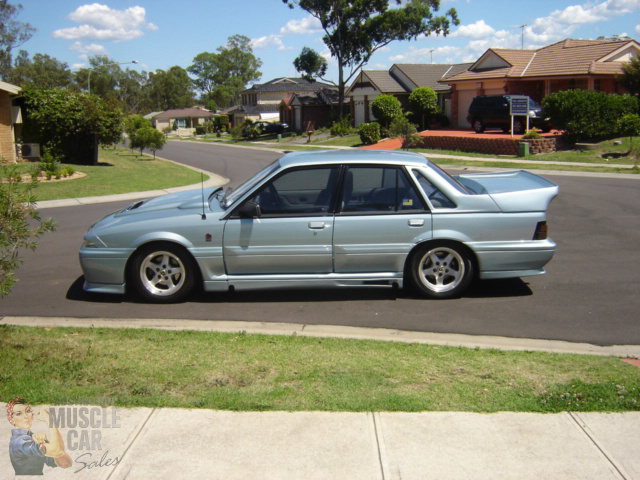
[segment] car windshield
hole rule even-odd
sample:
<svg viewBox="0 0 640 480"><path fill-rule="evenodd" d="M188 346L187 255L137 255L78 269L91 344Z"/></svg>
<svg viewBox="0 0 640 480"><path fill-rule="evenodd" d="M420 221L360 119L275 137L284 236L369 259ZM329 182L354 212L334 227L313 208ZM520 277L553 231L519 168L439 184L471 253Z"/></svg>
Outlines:
<svg viewBox="0 0 640 480"><path fill-rule="evenodd" d="M259 172L246 182L233 190L228 190L226 194L221 199L220 203L221 207L225 209L232 204L264 179L273 173L278 167L278 160L277 160Z"/></svg>

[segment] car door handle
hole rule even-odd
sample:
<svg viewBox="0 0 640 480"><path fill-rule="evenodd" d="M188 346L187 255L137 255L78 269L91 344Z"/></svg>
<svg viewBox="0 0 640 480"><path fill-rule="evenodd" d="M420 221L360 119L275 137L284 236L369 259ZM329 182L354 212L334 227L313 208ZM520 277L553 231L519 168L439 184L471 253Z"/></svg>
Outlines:
<svg viewBox="0 0 640 480"><path fill-rule="evenodd" d="M309 222L308 227L311 229L324 229L326 225L325 226L325 222L319 221L315 221L317 222Z"/></svg>
<svg viewBox="0 0 640 480"><path fill-rule="evenodd" d="M420 227L424 226L424 219L410 219L408 222L409 226L414 227Z"/></svg>

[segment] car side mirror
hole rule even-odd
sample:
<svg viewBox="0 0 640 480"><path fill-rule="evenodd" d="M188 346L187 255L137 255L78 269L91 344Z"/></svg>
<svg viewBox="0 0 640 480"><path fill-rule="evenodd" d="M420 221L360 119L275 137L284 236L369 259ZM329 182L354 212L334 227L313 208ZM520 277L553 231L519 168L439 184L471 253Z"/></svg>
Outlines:
<svg viewBox="0 0 640 480"><path fill-rule="evenodd" d="M237 212L240 218L257 218L261 216L261 210L259 205L255 202L248 200L244 204L240 206Z"/></svg>

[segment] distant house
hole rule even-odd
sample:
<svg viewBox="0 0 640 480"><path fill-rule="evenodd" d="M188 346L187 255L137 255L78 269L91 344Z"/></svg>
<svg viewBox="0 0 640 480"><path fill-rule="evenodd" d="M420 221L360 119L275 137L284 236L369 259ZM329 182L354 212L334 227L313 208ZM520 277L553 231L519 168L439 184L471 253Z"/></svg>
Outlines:
<svg viewBox="0 0 640 480"><path fill-rule="evenodd" d="M209 111L197 108L186 108L184 109L174 109L165 111L157 114L151 117L152 125L158 130L163 131L166 127L170 127L173 129L193 129L197 125L204 123L208 119L215 115Z"/></svg>
<svg viewBox="0 0 640 480"><path fill-rule="evenodd" d="M324 88L315 92L309 93L296 93L291 98L282 100L280 104L280 121L288 124L291 129L298 131L306 131L313 130L324 127L330 124L339 105L338 101L339 97L337 89Z"/></svg>
<svg viewBox="0 0 640 480"><path fill-rule="evenodd" d="M0 155L2 164L9 163L15 163L17 158L15 146L15 140L16 138L15 129L16 124L22 123L21 116L20 107L14 107L12 103L13 99L19 95L21 91L20 87L4 82L0 82Z"/></svg>
<svg viewBox="0 0 640 480"><path fill-rule="evenodd" d="M235 125L241 124L247 119L254 121L259 120L278 121L280 117L279 106L282 101L291 98L296 94L312 94L322 89L334 89L332 85L316 81L312 82L300 77L280 77L262 84L257 84L241 92L241 105L230 108L222 112L230 116L230 121Z"/></svg>
<svg viewBox="0 0 640 480"><path fill-rule="evenodd" d="M439 82L439 80L466 70L470 64L395 64L388 70L362 70L351 86L347 89L345 96L350 98L351 115L355 126L376 120L371 111L371 102L378 96L382 94L394 95L398 99L405 109L409 109L408 98L412 91L420 87L428 87L434 90L438 96L438 104L444 113L450 116L450 105L449 101L451 86Z"/></svg>
<svg viewBox="0 0 640 480"><path fill-rule="evenodd" d="M538 101L550 93L571 89L597 90L612 93L622 93L622 89L616 81L616 76L621 74L623 65L640 54L640 44L634 40L581 40L567 39L536 50L523 50L490 48L467 70L440 80L452 87L452 126L469 127L466 118L469 105L475 96L506 93L527 95Z"/></svg>

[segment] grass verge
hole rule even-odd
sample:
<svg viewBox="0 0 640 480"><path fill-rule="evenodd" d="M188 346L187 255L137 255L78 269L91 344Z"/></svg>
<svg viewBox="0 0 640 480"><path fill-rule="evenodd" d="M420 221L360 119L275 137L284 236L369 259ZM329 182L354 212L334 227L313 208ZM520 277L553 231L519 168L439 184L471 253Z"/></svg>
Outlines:
<svg viewBox="0 0 640 480"><path fill-rule="evenodd" d="M37 404L50 403L59 398L110 398L119 406L176 407L252 411L273 410L296 411L457 411L484 412L509 411L543 412L574 411L640 411L640 369L611 357L472 349L376 341L184 331L169 331L145 329L39 328L1 325L0 330L0 397L7 398L20 394Z"/></svg>
<svg viewBox="0 0 640 480"><path fill-rule="evenodd" d="M86 177L78 179L53 182L41 182L35 191L38 201L68 198L74 198L107 195L168 188L200 183L201 177L200 173L183 166L157 159L147 155L141 156L126 149L101 149L99 153L99 164L95 166L71 165L75 171L85 173ZM34 164L26 163L19 166L26 173L32 168Z"/></svg>

